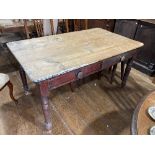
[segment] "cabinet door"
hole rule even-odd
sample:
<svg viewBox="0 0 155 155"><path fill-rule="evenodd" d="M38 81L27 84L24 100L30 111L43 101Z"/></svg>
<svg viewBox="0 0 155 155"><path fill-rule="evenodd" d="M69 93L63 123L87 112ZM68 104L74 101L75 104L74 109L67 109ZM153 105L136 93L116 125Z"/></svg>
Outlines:
<svg viewBox="0 0 155 155"><path fill-rule="evenodd" d="M137 29L138 23L136 20L116 20L114 32L123 36L133 39L135 35Z"/></svg>
<svg viewBox="0 0 155 155"><path fill-rule="evenodd" d="M149 68L151 69L151 67L155 66L155 26L153 25L141 25L143 24L139 25L136 33L135 40L139 41L144 43L144 46L143 47L139 49L139 52L136 58L137 60L138 61L145 65Z"/></svg>

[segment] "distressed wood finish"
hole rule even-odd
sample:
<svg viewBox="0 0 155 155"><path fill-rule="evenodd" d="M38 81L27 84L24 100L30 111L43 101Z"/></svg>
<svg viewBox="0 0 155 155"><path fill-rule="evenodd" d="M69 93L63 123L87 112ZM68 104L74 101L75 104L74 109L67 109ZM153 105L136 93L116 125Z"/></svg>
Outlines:
<svg viewBox="0 0 155 155"><path fill-rule="evenodd" d="M42 107L45 119L45 127L47 130L51 130L52 126L50 116L49 110L48 97L48 90L49 90L48 86L48 82L46 81L42 81L44 82L40 82L39 85L40 91L42 102Z"/></svg>
<svg viewBox="0 0 155 155"><path fill-rule="evenodd" d="M86 66L90 65L99 61L106 60L115 56L117 56L116 59L119 63L120 57L123 53L127 52L131 53L132 50L143 46L143 44L139 42L132 40L110 32L99 28L95 28L97 29L92 29L86 30L67 33L56 35L37 38L8 43L7 44L8 47L19 62L22 66L25 71L33 82L37 82L45 80L76 69Z"/></svg>
<svg viewBox="0 0 155 155"><path fill-rule="evenodd" d="M46 129L50 130L52 126L50 122L50 116L48 106L48 89L54 89L61 86L83 78L107 68L111 67L113 65L122 61L122 58L128 60L127 66L126 68L124 77L122 82L122 86L125 86L129 73L131 69L131 65L132 59L137 52L134 50L144 45L139 42L117 35L102 29L93 29L63 34L22 41L7 44L10 50L21 64L23 68L33 82L38 83L40 88L40 92L42 97L42 105L45 118ZM25 80L25 75L23 71L21 75L23 80L24 88L28 89L27 88Z"/></svg>

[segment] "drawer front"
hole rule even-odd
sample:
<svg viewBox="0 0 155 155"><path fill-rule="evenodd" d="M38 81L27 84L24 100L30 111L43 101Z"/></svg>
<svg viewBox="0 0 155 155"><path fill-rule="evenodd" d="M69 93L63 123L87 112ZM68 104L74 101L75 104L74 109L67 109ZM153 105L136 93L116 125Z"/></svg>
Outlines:
<svg viewBox="0 0 155 155"><path fill-rule="evenodd" d="M76 77L74 72L69 72L64 74L63 74L56 77L52 79L49 79L48 81L49 89L54 89L61 86L74 81L76 80Z"/></svg>
<svg viewBox="0 0 155 155"><path fill-rule="evenodd" d="M54 89L56 88L72 82L83 78L88 76L101 70L101 62L99 62L85 67L83 67L79 69L66 73L62 75L60 75L52 79L49 79L48 81L49 89Z"/></svg>
<svg viewBox="0 0 155 155"><path fill-rule="evenodd" d="M76 74L77 80L80 79L81 79L95 73L100 71L101 69L101 65L102 67L101 62L97 62L97 63L92 64L88 66L82 68L76 71L75 70Z"/></svg>

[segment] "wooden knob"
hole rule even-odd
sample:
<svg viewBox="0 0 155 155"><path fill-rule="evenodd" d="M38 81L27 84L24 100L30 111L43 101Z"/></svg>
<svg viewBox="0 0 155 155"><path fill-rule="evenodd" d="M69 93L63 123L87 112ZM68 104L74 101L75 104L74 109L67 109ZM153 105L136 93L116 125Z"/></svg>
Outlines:
<svg viewBox="0 0 155 155"><path fill-rule="evenodd" d="M78 79L82 79L83 77L83 72L80 71L77 75Z"/></svg>

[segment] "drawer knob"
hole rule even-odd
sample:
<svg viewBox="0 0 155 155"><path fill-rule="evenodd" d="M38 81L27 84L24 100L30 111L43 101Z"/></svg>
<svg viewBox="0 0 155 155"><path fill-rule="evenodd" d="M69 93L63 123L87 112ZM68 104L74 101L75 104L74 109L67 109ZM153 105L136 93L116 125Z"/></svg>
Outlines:
<svg viewBox="0 0 155 155"><path fill-rule="evenodd" d="M79 71L81 72L78 72L77 77L78 79L82 79L83 77L83 72Z"/></svg>
<svg viewBox="0 0 155 155"><path fill-rule="evenodd" d="M125 56L121 56L123 57L120 57L121 61L124 61L125 60Z"/></svg>

